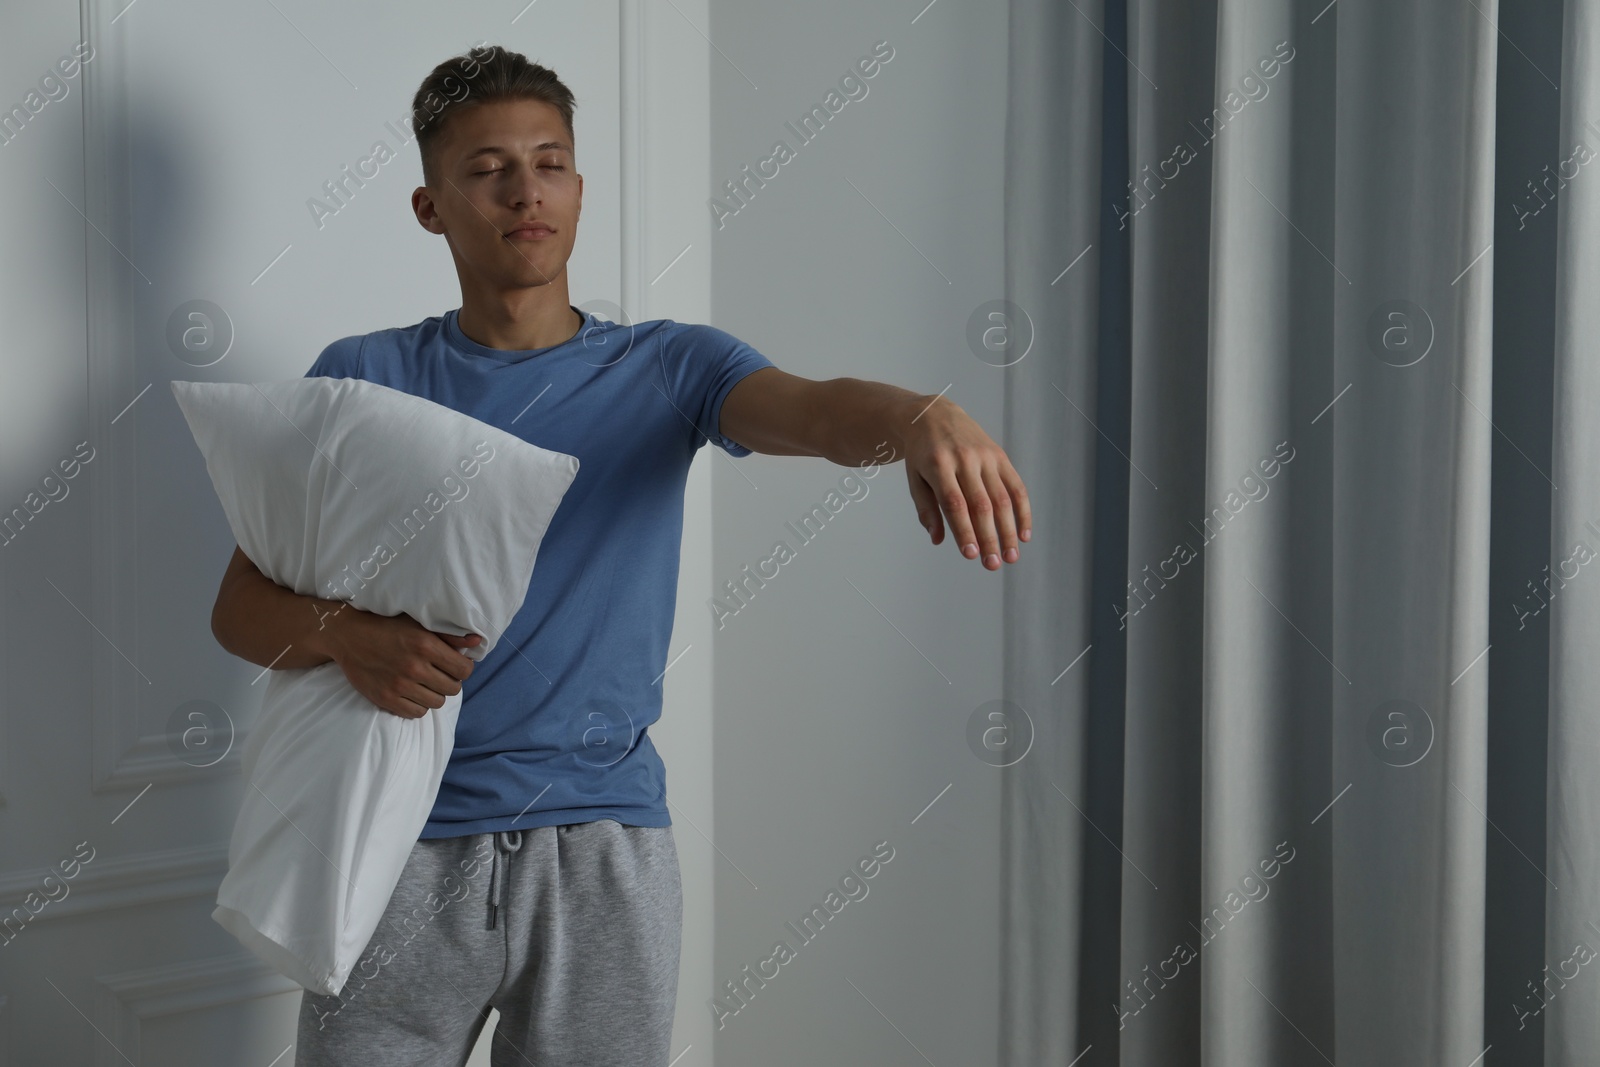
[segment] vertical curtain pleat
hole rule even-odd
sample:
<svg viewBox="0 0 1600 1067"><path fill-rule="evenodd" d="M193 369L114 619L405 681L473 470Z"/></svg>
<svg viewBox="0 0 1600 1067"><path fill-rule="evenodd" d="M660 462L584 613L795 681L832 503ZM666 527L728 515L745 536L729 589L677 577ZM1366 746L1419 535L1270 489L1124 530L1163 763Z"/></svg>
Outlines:
<svg viewBox="0 0 1600 1067"><path fill-rule="evenodd" d="M1334 640L1330 655L1351 682L1335 679L1333 787L1350 789L1331 812L1336 1036L1339 1059L1370 1064L1471 1063L1482 1051L1486 756L1488 521L1493 406L1490 380L1495 54L1494 5L1415 0L1382 7L1352 5L1338 10L1335 244L1341 279L1335 283L1338 388L1351 387L1334 409ZM1398 766L1374 757L1372 717L1380 715L1432 746L1415 765ZM1408 353L1402 345L1372 340L1373 314L1432 346ZM1420 726L1393 717L1396 705Z"/></svg>
<svg viewBox="0 0 1600 1067"><path fill-rule="evenodd" d="M1107 191L1106 206L1131 233L1131 464L1122 475L1129 488L1129 549L1124 588L1118 597L1127 650L1126 756L1122 848L1144 874L1128 869L1122 883L1122 949L1117 998L1121 1063L1199 1067L1202 941L1193 926L1201 914L1202 635L1207 561L1201 531L1190 527L1205 515L1212 150L1207 132L1216 73L1216 12L1214 3L1152 5L1135 0L1129 4L1128 65L1112 74L1127 84L1130 101L1130 187Z"/></svg>
<svg viewBox="0 0 1600 1067"><path fill-rule="evenodd" d="M1484 1039L1489 1067L1540 1067L1545 1061L1543 1012L1526 984L1539 979L1545 963L1546 895L1551 888L1545 849L1550 647L1549 612L1518 610L1541 603L1532 594L1550 557L1554 487L1551 479L1558 208L1545 211L1529 189L1559 158L1562 6L1533 0L1508 0L1495 13L1499 37L1496 84L1496 205L1494 263L1493 467L1489 575L1489 653L1480 666L1488 666L1488 772L1484 944ZM1554 175L1544 196L1558 195Z"/></svg>
<svg viewBox="0 0 1600 1067"><path fill-rule="evenodd" d="M1070 405L1094 415L1100 260L1093 252L1073 263L1081 250L1099 239L1102 38L1089 21L1103 18L1098 0L1078 0L1077 5L1021 4L1011 12L1005 201L1007 298L1015 304L1008 353L1020 361L997 372L1006 374L1006 439L1050 474L1029 484L1035 531L1028 552L1034 568L1023 582L1006 569L1006 698L1022 708L1034 726L1032 746L1017 765L1004 769L1002 862L1009 891L1000 908L1003 943L999 1062L1018 1065L1067 1064L1081 1053L1080 982L1083 852L1095 832L1071 806L1082 803L1089 672L1083 660L1062 673L1089 644L1096 429Z"/></svg>
<svg viewBox="0 0 1600 1067"><path fill-rule="evenodd" d="M1188 637L1203 648L1201 777L1202 874L1196 921L1202 1000L1199 1062L1263 1066L1333 1057L1330 867L1331 820L1317 819L1330 798L1333 693L1348 684L1333 653L1334 426L1340 411L1320 412L1336 394L1333 313L1343 280L1337 266L1334 190L1337 46L1333 21L1311 23L1299 6L1272 0L1225 1L1217 8L1216 75L1210 95L1215 120L1208 307L1207 467L1200 523L1206 538L1203 634Z"/></svg>
<svg viewBox="0 0 1600 1067"><path fill-rule="evenodd" d="M1595 246L1600 237L1600 12L1590 0L1570 0L1565 4L1559 160L1572 162L1556 166L1559 192L1556 273L1553 497L1550 572L1550 676L1547 829L1550 886L1546 891L1545 963L1550 969L1526 976L1537 986L1537 1000L1524 999L1523 1011L1544 1001L1545 1064L1555 1067L1594 1063L1600 1049L1600 873L1600 711L1600 531L1600 254Z"/></svg>

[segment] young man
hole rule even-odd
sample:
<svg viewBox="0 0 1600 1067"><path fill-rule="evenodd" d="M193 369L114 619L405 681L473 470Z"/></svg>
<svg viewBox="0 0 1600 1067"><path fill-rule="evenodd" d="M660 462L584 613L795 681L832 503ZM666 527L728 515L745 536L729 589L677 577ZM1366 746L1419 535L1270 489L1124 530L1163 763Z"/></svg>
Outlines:
<svg viewBox="0 0 1600 1067"><path fill-rule="evenodd" d="M844 465L903 457L916 511L936 546L948 522L964 554L997 571L1030 536L1026 490L1003 451L954 403L878 383L846 378L817 382L784 373L750 346L713 327L659 320L621 327L570 306L566 269L581 215L583 179L576 171L572 95L552 71L495 47L442 63L424 81L413 104L425 182L411 197L418 223L446 240L460 277L462 307L411 326L344 338L325 348L306 376L359 377L422 396L580 460L580 470L547 531L524 604L491 657L478 665L459 651L481 639L429 632L407 616L385 617L276 586L237 549L219 590L212 628L222 647L254 663L286 670L334 661L380 712L416 718L463 694L454 750L431 814L368 949L341 995L302 997L296 1065L463 1065L492 1006L500 1011L492 1062L574 1067L658 1067L668 1062L679 959L681 886L660 761L646 732L658 717L675 600L685 479L697 449L709 440L729 453L816 456Z"/></svg>

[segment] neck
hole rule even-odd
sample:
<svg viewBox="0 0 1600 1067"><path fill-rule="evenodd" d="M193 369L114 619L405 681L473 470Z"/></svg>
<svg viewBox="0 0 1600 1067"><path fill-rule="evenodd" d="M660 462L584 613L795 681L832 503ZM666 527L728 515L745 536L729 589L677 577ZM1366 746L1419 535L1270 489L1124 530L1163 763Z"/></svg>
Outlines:
<svg viewBox="0 0 1600 1067"><path fill-rule="evenodd" d="M519 306L500 300L465 297L457 318L457 325L470 340L490 348L516 351L548 348L569 341L582 326L583 318L569 306L564 289L551 299L523 303Z"/></svg>

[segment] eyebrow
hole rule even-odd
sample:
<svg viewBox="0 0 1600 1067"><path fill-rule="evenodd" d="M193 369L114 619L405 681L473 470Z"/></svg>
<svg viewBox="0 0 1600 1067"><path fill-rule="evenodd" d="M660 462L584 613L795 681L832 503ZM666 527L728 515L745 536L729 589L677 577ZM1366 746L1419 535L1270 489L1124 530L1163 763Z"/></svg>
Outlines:
<svg viewBox="0 0 1600 1067"><path fill-rule="evenodd" d="M465 160L471 160L483 155L494 154L510 154L512 150L499 146L486 146L478 149L464 157ZM565 151L569 153L573 151L570 145L559 141L547 141L535 146L535 152L555 150Z"/></svg>

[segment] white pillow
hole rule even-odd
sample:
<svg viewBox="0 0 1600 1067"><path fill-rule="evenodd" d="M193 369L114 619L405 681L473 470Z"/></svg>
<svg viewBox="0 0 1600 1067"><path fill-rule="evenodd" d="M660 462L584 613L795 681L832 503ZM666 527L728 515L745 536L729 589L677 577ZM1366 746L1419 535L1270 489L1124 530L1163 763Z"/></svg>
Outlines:
<svg viewBox="0 0 1600 1067"><path fill-rule="evenodd" d="M318 377L266 384L171 382L240 548L266 576L298 593L343 601L382 615L407 614L429 630L484 637L464 654L479 661L492 650L526 596L539 545L580 464L575 457L543 449L432 401L363 380ZM354 689L336 663L274 671L241 757L246 785L213 918L275 969L320 995L338 993L370 938L431 809L453 744L460 694L415 720L384 712Z"/></svg>

